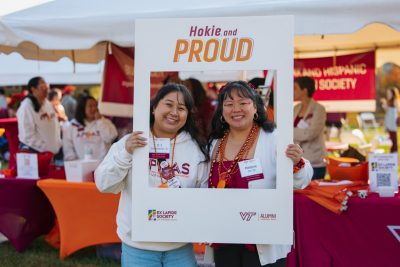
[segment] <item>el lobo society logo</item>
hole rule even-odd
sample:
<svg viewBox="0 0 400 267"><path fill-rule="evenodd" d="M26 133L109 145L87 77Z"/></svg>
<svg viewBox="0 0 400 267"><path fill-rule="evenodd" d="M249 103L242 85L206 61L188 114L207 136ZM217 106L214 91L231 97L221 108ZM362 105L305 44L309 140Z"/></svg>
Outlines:
<svg viewBox="0 0 400 267"><path fill-rule="evenodd" d="M276 220L276 216L277 217L275 213L259 213L257 217L257 212L240 212L241 219L244 221L249 221L253 219L254 218L258 218L259 221L271 221Z"/></svg>
<svg viewBox="0 0 400 267"><path fill-rule="evenodd" d="M177 211L172 210L162 211L154 209L150 209L152 210L148 210L148 220L151 221L170 221L177 220Z"/></svg>

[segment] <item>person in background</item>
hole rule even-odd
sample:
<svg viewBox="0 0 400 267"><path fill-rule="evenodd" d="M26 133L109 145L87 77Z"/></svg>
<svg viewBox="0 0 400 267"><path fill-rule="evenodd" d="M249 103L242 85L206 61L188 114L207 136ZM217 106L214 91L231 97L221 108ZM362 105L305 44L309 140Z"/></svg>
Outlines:
<svg viewBox="0 0 400 267"><path fill-rule="evenodd" d="M315 81L310 77L305 76L301 77L295 78L294 83L294 100L300 102L294 108L294 142L300 145L304 152L305 157L310 161L314 171L313 179L320 179L325 177L326 171L326 164L324 160L326 153L324 135L324 130L326 119L326 112L324 107L313 100L312 97L315 91Z"/></svg>
<svg viewBox="0 0 400 267"><path fill-rule="evenodd" d="M163 85L165 85L169 83L173 83L180 84L182 83L182 81L179 76L179 73L177 72L170 72L167 76L163 81Z"/></svg>
<svg viewBox="0 0 400 267"><path fill-rule="evenodd" d="M265 188L272 189L276 188L277 141L278 137L273 123L266 118L266 113L262 99L250 85L242 81L235 81L227 84L222 88L219 97L219 104L212 120L212 127L210 143L210 153L212 162L208 184L209 188L239 188L244 189ZM291 245L225 244L212 244L216 267L258 267L263 266L276 267L285 266L285 258L291 249ZM313 172L310 163L302 157L303 151L298 145L289 144L285 152L287 157L293 162L293 185L296 189L305 187L309 184ZM262 171L258 173L252 172L251 176L242 173L239 167L239 162L250 159L258 159Z"/></svg>
<svg viewBox="0 0 400 267"><path fill-rule="evenodd" d="M7 118L9 117L8 104L7 98L6 98L4 89L2 88L0 88L0 118Z"/></svg>
<svg viewBox="0 0 400 267"><path fill-rule="evenodd" d="M264 105L266 109L267 115L267 119L273 122L274 122L274 94L272 88L270 88L269 96L261 95L261 97L264 103ZM248 82L251 84L257 89L265 84L265 79L263 78L257 77L252 79ZM259 90L259 92L262 92L262 90Z"/></svg>
<svg viewBox="0 0 400 267"><path fill-rule="evenodd" d="M19 150L28 150L34 152L40 152L49 151L56 155L59 151L61 146L61 133L59 121L51 103L47 100L48 90L48 86L42 77L33 77L28 83L28 89L29 93L22 102L17 111L18 128L19 134L18 136L20 141Z"/></svg>
<svg viewBox="0 0 400 267"><path fill-rule="evenodd" d="M8 103L7 98L6 98L4 89L0 87L0 118L7 118L11 115L10 114L8 107ZM9 152L8 141L6 137L7 136L3 134L0 138L0 154L3 160L8 161L9 159ZM0 236L0 244L1 242L1 234Z"/></svg>
<svg viewBox="0 0 400 267"><path fill-rule="evenodd" d="M337 138L340 140L342 125L342 118L343 120L346 116L346 113L327 113L326 126L326 140L328 141L330 140L331 130L331 129L333 126L337 128Z"/></svg>
<svg viewBox="0 0 400 267"><path fill-rule="evenodd" d="M97 106L97 101L91 96L84 95L79 98L75 118L65 124L63 128L63 142L64 160L68 161L80 159L103 159L107 153L112 143L118 135L117 130L110 120L103 117L100 113Z"/></svg>
<svg viewBox="0 0 400 267"><path fill-rule="evenodd" d="M215 111L216 107L217 109L218 103L218 91L217 87L215 83L213 83L210 85L209 83L209 87L207 92L207 96L211 101L211 105Z"/></svg>
<svg viewBox="0 0 400 267"><path fill-rule="evenodd" d="M150 106L150 142L154 143L153 147L157 147L158 139L168 139L170 143L170 156L165 160L152 155L149 159L149 185L162 188L161 190L170 190L166 188L190 188L207 186L208 164L208 155L206 147L201 141L193 116L193 100L186 86L170 83L163 86L152 100ZM132 165L132 156L138 148L145 147L148 143L147 138L143 137L143 132L136 131L123 138L113 145L105 158L95 171L95 179L96 185L101 192L121 193L117 217L117 232L122 242L122 267L158 266L171 267L193 267L197 266L192 244L188 243L154 242L136 242L131 239L132 234L135 229L132 225L132 186L140 176L136 178ZM171 167L176 165L178 169L185 164L187 167L186 175ZM151 153L156 155L157 151Z"/></svg>
<svg viewBox="0 0 400 267"><path fill-rule="evenodd" d="M76 87L71 85L67 85L66 87L65 85L63 92L63 96L61 100L61 104L62 104L65 110L65 112L68 118L68 120L70 120L74 118L77 104L77 102L73 95L72 95L76 88Z"/></svg>
<svg viewBox="0 0 400 267"><path fill-rule="evenodd" d="M398 148L397 143L397 122L398 114L397 116L398 108L398 97L399 93L397 88L395 87L389 87L386 91L386 98L382 98L381 100L382 106L386 113L385 114L385 129L389 134L389 136L392 142L391 153L393 153L397 152Z"/></svg>
<svg viewBox="0 0 400 267"><path fill-rule="evenodd" d="M68 118L65 112L64 108L61 103L61 98L62 94L60 89L56 88L51 90L50 91L48 95L48 99L52 105L57 115L57 117L61 125L65 122L68 121Z"/></svg>
<svg viewBox="0 0 400 267"><path fill-rule="evenodd" d="M0 88L0 109L7 109L8 105L7 99L5 95L5 90L2 88Z"/></svg>
<svg viewBox="0 0 400 267"><path fill-rule="evenodd" d="M214 109L211 104L211 100L207 97L206 92L204 88L199 80L192 78L190 78L186 80L185 79L184 83L190 92L194 100L195 112L194 117L195 115L195 120L198 124L199 129L201 132L201 134L207 141L210 130L212 116L214 112Z"/></svg>

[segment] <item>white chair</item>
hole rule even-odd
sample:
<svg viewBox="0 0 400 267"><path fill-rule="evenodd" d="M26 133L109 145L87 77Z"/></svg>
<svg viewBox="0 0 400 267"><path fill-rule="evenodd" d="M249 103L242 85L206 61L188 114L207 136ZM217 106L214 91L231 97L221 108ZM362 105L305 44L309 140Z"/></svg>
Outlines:
<svg viewBox="0 0 400 267"><path fill-rule="evenodd" d="M378 123L376 121L374 113L370 112L363 112L358 115L359 124L361 128L366 129L371 129L371 128L375 129L379 127Z"/></svg>

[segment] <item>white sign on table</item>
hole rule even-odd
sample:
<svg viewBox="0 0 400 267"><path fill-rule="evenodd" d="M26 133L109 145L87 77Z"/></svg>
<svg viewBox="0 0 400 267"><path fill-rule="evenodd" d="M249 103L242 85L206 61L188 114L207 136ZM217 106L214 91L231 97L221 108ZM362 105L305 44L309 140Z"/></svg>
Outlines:
<svg viewBox="0 0 400 267"><path fill-rule="evenodd" d="M390 154L369 154L368 158L369 164L369 170L370 190L374 192L378 192L382 189L387 189L391 188L392 192L398 191L398 157L397 153L392 153Z"/></svg>
<svg viewBox="0 0 400 267"><path fill-rule="evenodd" d="M245 189L155 188L150 187L148 182L149 170L149 146L136 150L133 156L132 206L133 241L234 243L273 244L291 244L293 236L292 217L293 202L292 189L293 184L292 163L284 154L287 146L293 139L293 16L278 16L276 17L247 17L135 20L135 31L134 129L144 131L144 136L149 136L150 78L151 72L170 71L275 70L275 110L277 125L277 177L275 189ZM227 51L228 47L234 50L232 54Z"/></svg>
<svg viewBox="0 0 400 267"><path fill-rule="evenodd" d="M38 179L39 178L38 167L38 154L34 153L16 153L17 173L17 177L24 178Z"/></svg>

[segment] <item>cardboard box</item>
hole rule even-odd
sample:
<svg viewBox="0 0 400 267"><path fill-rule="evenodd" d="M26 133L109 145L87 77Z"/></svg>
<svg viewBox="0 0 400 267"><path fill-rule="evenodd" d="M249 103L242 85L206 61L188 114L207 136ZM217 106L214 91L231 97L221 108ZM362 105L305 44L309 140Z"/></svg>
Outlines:
<svg viewBox="0 0 400 267"><path fill-rule="evenodd" d="M92 173L96 168L100 162L99 160L77 160L73 161L65 161L64 164L66 176L66 180L68 181L77 182L86 182L93 181L92 174Z"/></svg>

